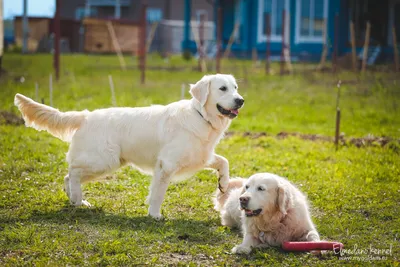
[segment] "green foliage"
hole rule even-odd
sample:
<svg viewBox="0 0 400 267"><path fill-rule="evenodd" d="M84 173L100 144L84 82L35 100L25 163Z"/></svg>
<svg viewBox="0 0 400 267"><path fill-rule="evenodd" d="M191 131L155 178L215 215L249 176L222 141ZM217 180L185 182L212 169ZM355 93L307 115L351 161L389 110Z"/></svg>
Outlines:
<svg viewBox="0 0 400 267"><path fill-rule="evenodd" d="M198 172L192 179L170 186L163 207L164 221L155 221L148 217L146 201L150 178L128 167L122 169L113 176L117 179L91 183L84 186L85 196L94 208L75 208L70 206L62 188L64 175L68 172L64 157L69 145L49 135L23 126L0 125L0 265L66 265L127 266L137 264L160 265L210 266L219 265L235 266L248 265L270 266L357 265L398 265L400 250L398 243L400 222L399 215L400 150L398 141L392 141L385 146L371 146L359 148L349 144L336 151L331 143L304 140L294 137L279 139L269 135L256 138L239 134L225 138L216 149L230 161L230 175L247 177L256 172L272 172L287 177L308 195L315 224L323 239L341 241L348 248L389 248L392 244L392 255L385 261L342 260L331 253L320 257L305 253L286 253L277 248L257 250L247 256L230 255L230 249L241 241L240 231L221 226L218 213L213 210L212 198L217 186L216 175L209 171ZM254 70L247 83L239 83L241 93L246 97L246 104L231 128L241 133L247 131L264 131L274 134L283 131L332 135L334 130L335 84L330 74L309 74L312 76L266 77ZM149 71L147 75L148 83L143 86L139 84L138 70L119 71L117 58L106 56L88 56L72 55L62 57L62 79L54 85L54 105L61 110L78 109L92 109L111 106L107 75L113 74L118 106L140 106L174 101L180 98L180 84L194 82L202 75L186 70L179 72ZM399 83L382 73L383 78L365 80L356 85L343 85L341 104L343 117L342 130L348 135L360 137L369 134L398 137L400 126L398 113ZM0 109L17 112L13 105L14 93L19 92L35 98L34 82L40 83L39 96L49 103L47 84L52 59L47 56L5 54L4 67L9 74L0 80ZM170 63L176 67L183 62L172 57ZM341 73L343 80L352 78L351 74ZM151 64L164 64L156 56ZM24 76L26 81L22 84L14 78ZM233 73L239 78L243 78L243 72Z"/></svg>

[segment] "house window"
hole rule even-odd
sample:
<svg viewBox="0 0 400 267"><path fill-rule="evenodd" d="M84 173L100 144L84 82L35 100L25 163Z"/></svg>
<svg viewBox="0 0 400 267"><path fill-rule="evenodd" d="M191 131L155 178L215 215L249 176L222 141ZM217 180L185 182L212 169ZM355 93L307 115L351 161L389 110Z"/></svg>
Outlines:
<svg viewBox="0 0 400 267"><path fill-rule="evenodd" d="M75 18L76 20L80 20L84 18L86 15L86 8L84 7L77 7L75 11ZM96 7L90 7L88 16L91 17L96 17L98 13L98 11Z"/></svg>
<svg viewBox="0 0 400 267"><path fill-rule="evenodd" d="M326 27L325 22L328 16L328 0L296 0L296 42L312 42L323 43L323 36L324 28Z"/></svg>
<svg viewBox="0 0 400 267"><path fill-rule="evenodd" d="M162 20L162 10L158 8L148 8L146 13L148 23L149 22L158 22Z"/></svg>
<svg viewBox="0 0 400 267"><path fill-rule="evenodd" d="M287 34L289 27L289 0L259 0L258 19L258 42L260 43L266 41L266 26L265 18L268 13L270 17L271 35L271 41L282 41L282 22L283 10L286 10L285 31Z"/></svg>

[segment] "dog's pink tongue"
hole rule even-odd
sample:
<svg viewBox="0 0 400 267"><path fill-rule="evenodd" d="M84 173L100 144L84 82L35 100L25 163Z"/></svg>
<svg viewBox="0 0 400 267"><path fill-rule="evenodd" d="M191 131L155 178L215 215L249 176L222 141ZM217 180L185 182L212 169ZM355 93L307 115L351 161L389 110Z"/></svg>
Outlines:
<svg viewBox="0 0 400 267"><path fill-rule="evenodd" d="M231 112L232 113L236 115L238 115L239 111L238 109L235 109L231 110Z"/></svg>

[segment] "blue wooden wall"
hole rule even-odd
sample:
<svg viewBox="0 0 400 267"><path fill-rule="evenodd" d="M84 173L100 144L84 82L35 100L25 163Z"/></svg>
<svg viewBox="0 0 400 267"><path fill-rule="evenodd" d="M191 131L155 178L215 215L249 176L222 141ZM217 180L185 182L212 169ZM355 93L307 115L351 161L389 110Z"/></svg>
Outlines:
<svg viewBox="0 0 400 267"><path fill-rule="evenodd" d="M250 55L253 48L256 48L261 58L266 52L266 43L257 43L258 27L263 27L258 24L258 18L259 0L243 0L244 2L241 14L245 19L244 20L243 30L241 33L242 39L240 44L235 43L232 47L232 51L240 56L242 54ZM290 0L290 10L286 12L290 17L290 44L292 56L297 56L307 54L311 59L315 59L321 55L323 46L322 43L295 43L296 5L296 0ZM341 5L341 0L328 0L328 38L331 44L331 51L333 48L335 14L339 14L339 12L347 16L347 13ZM234 9L233 5L224 5L224 44L225 46L233 29L234 22L233 17ZM340 29L345 29L344 31L339 33L339 52L344 50L344 47L347 40L348 32L348 19L340 18ZM275 42L271 41L271 55L280 55L282 46L281 42Z"/></svg>

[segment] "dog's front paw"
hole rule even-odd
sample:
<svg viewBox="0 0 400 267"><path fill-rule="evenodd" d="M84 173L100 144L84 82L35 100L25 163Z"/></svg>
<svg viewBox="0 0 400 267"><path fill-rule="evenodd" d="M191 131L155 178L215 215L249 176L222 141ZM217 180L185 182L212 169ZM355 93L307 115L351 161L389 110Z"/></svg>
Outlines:
<svg viewBox="0 0 400 267"><path fill-rule="evenodd" d="M222 193L226 193L228 189L229 183L229 179L220 179L224 176L220 176L219 181L218 187L221 192Z"/></svg>
<svg viewBox="0 0 400 267"><path fill-rule="evenodd" d="M148 217L149 216L158 221L162 220L163 218L163 216L159 213L151 214L153 213L148 213Z"/></svg>
<svg viewBox="0 0 400 267"><path fill-rule="evenodd" d="M91 207L93 206L87 201L86 200L82 200L82 205L83 205L90 208Z"/></svg>
<svg viewBox="0 0 400 267"><path fill-rule="evenodd" d="M240 245L235 246L232 250L232 253L239 254L249 254L251 251L251 247Z"/></svg>

